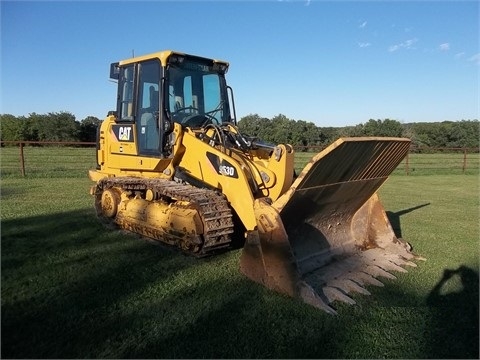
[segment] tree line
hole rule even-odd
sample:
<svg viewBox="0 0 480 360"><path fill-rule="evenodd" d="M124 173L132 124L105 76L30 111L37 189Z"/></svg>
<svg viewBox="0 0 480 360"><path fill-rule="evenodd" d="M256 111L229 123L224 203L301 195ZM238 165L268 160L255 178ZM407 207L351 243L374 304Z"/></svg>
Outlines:
<svg viewBox="0 0 480 360"><path fill-rule="evenodd" d="M301 147L306 151L310 148L316 148L326 146L340 137L351 136L377 136L406 137L411 139L414 146L423 147L478 148L480 141L480 125L478 119L470 120L404 124L392 119L371 119L366 122L354 126L338 127L319 127L312 122L290 119L281 113L269 119L254 113L241 118L238 123L238 127L243 134L255 137L269 143L288 143L294 146ZM0 140L5 141L49 141L96 142L96 130L101 120L91 115L78 122L74 115L68 112L54 112L46 114L40 114L32 113L27 116L18 117L8 114L0 114Z"/></svg>
<svg viewBox="0 0 480 360"><path fill-rule="evenodd" d="M371 119L366 122L354 126L336 127L318 127L314 123L301 120L292 120L281 114L270 119L262 117L257 114L253 114L243 117L238 124L241 133L252 135L271 143L288 143L298 147L304 147L305 152L310 147L325 147L340 137L380 136L397 137L406 137L411 139L414 147L455 148L478 148L480 143L480 124L478 120L470 120L404 124L396 120L388 119Z"/></svg>
<svg viewBox="0 0 480 360"><path fill-rule="evenodd" d="M67 142L94 142L96 139L96 132L97 126L102 122L97 117L89 116L81 121L77 121L74 115L69 112L53 112L46 114L40 114L32 113L27 116L23 116L17 117L10 114L4 114L0 115L0 119L1 141L44 141Z"/></svg>

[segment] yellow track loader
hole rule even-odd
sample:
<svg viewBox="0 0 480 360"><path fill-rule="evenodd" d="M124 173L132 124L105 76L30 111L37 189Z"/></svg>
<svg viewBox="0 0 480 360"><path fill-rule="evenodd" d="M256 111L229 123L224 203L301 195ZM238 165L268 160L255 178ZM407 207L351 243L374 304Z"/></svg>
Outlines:
<svg viewBox="0 0 480 360"><path fill-rule="evenodd" d="M153 53L110 64L110 77L118 82L117 109L109 113L99 128L97 136L97 168L89 171L89 178L96 183L90 193L94 195L96 212L102 221L179 248L185 252L199 257L213 254L243 244L240 268L245 275L271 289L301 299L307 303L334 314L333 301L338 300L353 304L352 292L368 294L367 285L383 285L376 277L394 278L390 270L403 271L405 265L415 266L409 245L396 237L376 192L409 151L410 139L373 137L341 138L315 156L297 177L294 170L294 149L288 144L272 145L240 132L236 124L232 89L226 83L227 62L171 51Z"/></svg>

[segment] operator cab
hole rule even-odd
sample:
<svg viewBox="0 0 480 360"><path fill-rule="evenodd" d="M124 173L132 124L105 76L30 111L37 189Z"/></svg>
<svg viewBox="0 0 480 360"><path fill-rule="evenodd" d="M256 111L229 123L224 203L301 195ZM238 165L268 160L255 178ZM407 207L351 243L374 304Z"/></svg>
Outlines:
<svg viewBox="0 0 480 360"><path fill-rule="evenodd" d="M179 123L184 127L197 128L204 127L209 124L220 125L226 122L236 122L231 116L229 105L229 94L233 98L231 90L226 84L225 75L228 69L228 63L210 59L168 51L164 51L111 64L110 78L118 79L117 123L135 124L138 153L143 155L162 156L168 156L167 139L173 128L173 122Z"/></svg>

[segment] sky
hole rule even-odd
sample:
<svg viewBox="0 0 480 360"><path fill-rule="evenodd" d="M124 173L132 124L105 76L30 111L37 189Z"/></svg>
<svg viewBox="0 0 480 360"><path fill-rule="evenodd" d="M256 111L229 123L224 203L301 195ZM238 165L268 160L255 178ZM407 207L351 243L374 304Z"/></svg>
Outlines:
<svg viewBox="0 0 480 360"><path fill-rule="evenodd" d="M1 27L1 82L0 113L27 117L30 113L45 114L52 112L69 111L80 121L90 115L102 119L116 106L116 84L109 80L109 64L124 59L168 49L230 62L227 80L234 90L237 119L253 113L269 119L281 113L290 119L310 121L321 127L358 125L372 119L393 119L404 123L470 120L479 118L480 18L478 1L324 1L320 0L218 1L0 1Z"/></svg>

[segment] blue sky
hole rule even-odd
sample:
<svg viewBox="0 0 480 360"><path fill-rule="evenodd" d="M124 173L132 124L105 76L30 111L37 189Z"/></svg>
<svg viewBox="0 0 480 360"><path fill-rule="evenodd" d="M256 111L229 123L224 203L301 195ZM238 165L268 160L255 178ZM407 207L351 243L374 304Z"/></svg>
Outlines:
<svg viewBox="0 0 480 360"><path fill-rule="evenodd" d="M291 119L311 121L320 126L343 126L363 123L371 119L395 119L404 123L410 122L479 119L479 80L480 60L479 37L479 1L473 1L280 1L47 1L3 1L1 5L1 94L0 113L17 115L69 111L80 120L90 115L102 118L115 107L116 85L108 80L110 63L137 55L168 49L230 61L227 79L234 90L238 118L254 113L270 118L281 113Z"/></svg>

